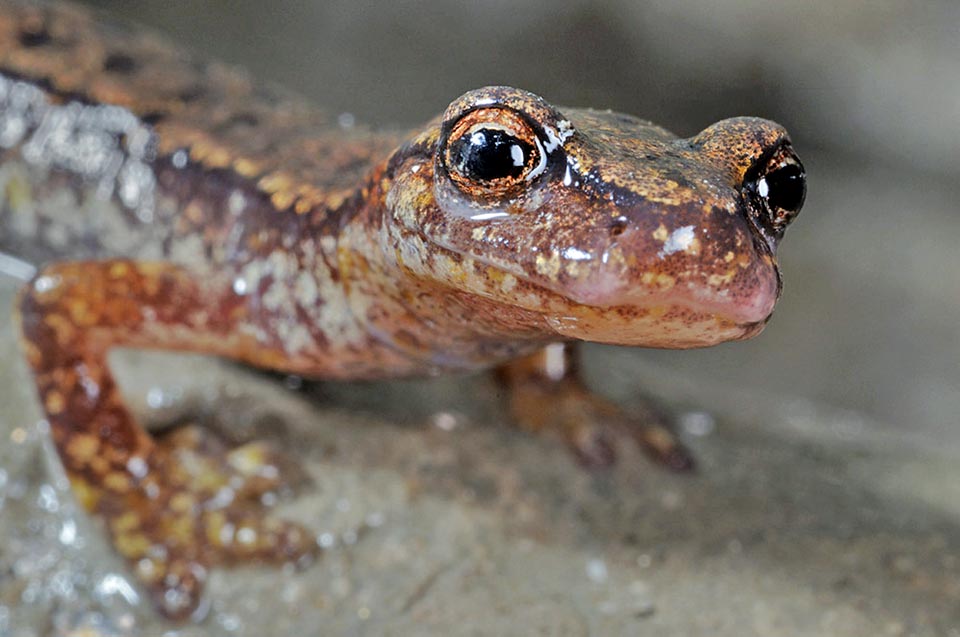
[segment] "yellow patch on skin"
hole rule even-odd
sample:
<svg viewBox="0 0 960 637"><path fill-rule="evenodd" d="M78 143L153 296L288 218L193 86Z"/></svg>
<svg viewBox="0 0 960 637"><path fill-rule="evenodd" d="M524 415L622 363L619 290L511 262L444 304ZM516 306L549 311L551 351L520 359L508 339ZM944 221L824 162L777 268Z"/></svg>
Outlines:
<svg viewBox="0 0 960 637"><path fill-rule="evenodd" d="M104 487L112 491L119 492L125 492L130 489L131 483L129 476L123 473L114 471L108 474L104 478L103 483Z"/></svg>
<svg viewBox="0 0 960 637"><path fill-rule="evenodd" d="M189 154L192 161L196 163L201 163L208 153L209 148L206 142L202 142L197 140L191 144Z"/></svg>
<svg viewBox="0 0 960 637"><path fill-rule="evenodd" d="M51 415L58 415L62 413L65 407L65 400L62 393L52 390L47 392L44 399L45 410Z"/></svg>
<svg viewBox="0 0 960 637"><path fill-rule="evenodd" d="M492 283L497 284L502 284L505 274L499 270L495 268L488 266L485 270L485 275Z"/></svg>
<svg viewBox="0 0 960 637"><path fill-rule="evenodd" d="M168 505L171 511L182 513L189 512L195 504L195 499L189 493L183 492L179 492L172 496Z"/></svg>
<svg viewBox="0 0 960 637"><path fill-rule="evenodd" d="M85 480L78 478L71 477L70 481L73 493L76 499L85 510L89 511L93 511L99 501L98 491L92 488L89 483Z"/></svg>
<svg viewBox="0 0 960 637"><path fill-rule="evenodd" d="M445 279L455 283L461 284L466 282L467 274L463 268L449 257L445 255L437 255L436 260L437 271L445 275Z"/></svg>
<svg viewBox="0 0 960 637"><path fill-rule="evenodd" d="M89 464L92 472L97 475L105 475L110 469L109 461L102 457L98 456L91 459Z"/></svg>
<svg viewBox="0 0 960 637"><path fill-rule="evenodd" d="M201 224L203 220L203 210L197 201L190 201L185 207L183 211L184 217L189 220L192 224L197 225Z"/></svg>
<svg viewBox="0 0 960 637"><path fill-rule="evenodd" d="M334 209L338 208L343 204L347 197L346 192L335 192L337 193L332 193L326 196L323 203L329 208ZM318 190L315 196L319 200L321 196Z"/></svg>
<svg viewBox="0 0 960 637"><path fill-rule="evenodd" d="M262 178L257 184L259 189L268 193L274 193L283 190L287 190L291 188L293 182L290 175L280 172L274 172Z"/></svg>
<svg viewBox="0 0 960 637"><path fill-rule="evenodd" d="M130 271L130 267L128 263L120 261L121 262L116 262L111 265L108 272L109 277L113 279L122 279L128 276Z"/></svg>
<svg viewBox="0 0 960 637"><path fill-rule="evenodd" d="M57 342L60 347L66 348L71 341L75 338L77 330L75 324L61 314L51 314L44 318L44 323L53 330ZM40 356L38 349L37 356Z"/></svg>
<svg viewBox="0 0 960 637"><path fill-rule="evenodd" d="M538 273L552 280L555 280L560 271L561 265L559 254L553 251L549 257L543 254L538 254L536 260L535 266Z"/></svg>
<svg viewBox="0 0 960 637"><path fill-rule="evenodd" d="M667 229L664 224L660 224L656 230L652 234L653 239L661 242L665 242L669 237L669 233Z"/></svg>
<svg viewBox="0 0 960 637"><path fill-rule="evenodd" d="M724 256L724 260L727 264L728 263L732 262L735 257L735 256L734 252L730 251L728 251Z"/></svg>
<svg viewBox="0 0 960 637"><path fill-rule="evenodd" d="M194 526L190 517L184 516L173 519L167 528L168 532L167 537L174 543L182 545L190 545L195 542L194 533Z"/></svg>
<svg viewBox="0 0 960 637"><path fill-rule="evenodd" d="M227 522L226 516L220 511L212 511L207 516L205 520L205 533L208 543L215 546L220 546L224 544L223 530Z"/></svg>
<svg viewBox="0 0 960 637"><path fill-rule="evenodd" d="M271 202L274 207L281 210L284 210L290 207L293 203L295 198L294 194L288 191L279 191L271 194Z"/></svg>
<svg viewBox="0 0 960 637"><path fill-rule="evenodd" d="M510 274L505 274L501 283L501 287L502 291L506 293L510 293L515 287L517 283L516 277Z"/></svg>
<svg viewBox="0 0 960 637"><path fill-rule="evenodd" d="M152 543L144 536L140 534L119 534L114 537L114 545L118 553L127 558L139 557L147 553Z"/></svg>
<svg viewBox="0 0 960 637"><path fill-rule="evenodd" d="M231 162L232 153L220 147L212 147L209 152L204 163L206 167L215 168L224 168L230 166Z"/></svg>
<svg viewBox="0 0 960 637"><path fill-rule="evenodd" d="M71 436L66 446L66 452L69 457L80 463L85 464L92 458L96 456L100 447L100 442L98 438L92 435L79 433Z"/></svg>
<svg viewBox="0 0 960 637"><path fill-rule="evenodd" d="M710 286L715 287L720 287L730 283L734 278L736 274L736 270L730 270L723 274L714 274L709 276L707 281Z"/></svg>
<svg viewBox="0 0 960 637"><path fill-rule="evenodd" d="M294 209L297 215L301 215L305 214L310 211L312 207L311 203L307 200L302 198L297 200Z"/></svg>
<svg viewBox="0 0 960 637"><path fill-rule="evenodd" d="M234 162L233 167L238 174L244 177L251 178L257 176L261 169L260 165L256 162L247 158L239 158Z"/></svg>
<svg viewBox="0 0 960 637"><path fill-rule="evenodd" d="M667 274L651 272L645 272L641 277L641 283L647 287L657 287L663 290L668 290L675 286L676 282L675 278Z"/></svg>
<svg viewBox="0 0 960 637"><path fill-rule="evenodd" d="M130 510L114 518L110 522L111 529L117 536L131 531L139 527L141 523L139 516Z"/></svg>
<svg viewBox="0 0 960 637"><path fill-rule="evenodd" d="M27 360L31 367L37 368L42 360L42 355L39 349L34 344L27 342L23 342L23 349ZM59 333L58 335L58 342L62 347L62 343L59 339Z"/></svg>
<svg viewBox="0 0 960 637"><path fill-rule="evenodd" d="M67 303L65 308L69 315L69 321L76 326L83 328L87 328L93 326L99 320L99 315L95 312L91 312L89 306L86 302L75 299Z"/></svg>

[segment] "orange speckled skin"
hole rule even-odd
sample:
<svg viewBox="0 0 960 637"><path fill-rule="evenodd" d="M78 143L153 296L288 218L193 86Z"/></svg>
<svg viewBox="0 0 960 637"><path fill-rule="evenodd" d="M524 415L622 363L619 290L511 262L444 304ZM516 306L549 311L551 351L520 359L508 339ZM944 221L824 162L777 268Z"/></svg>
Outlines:
<svg viewBox="0 0 960 637"><path fill-rule="evenodd" d="M754 117L725 120L685 140L647 122L612 112L555 108L533 94L502 86L468 92L423 129L404 136L338 126L295 97L253 85L240 71L191 59L149 33L104 25L70 5L28 7L0 2L0 245L44 266L22 293L19 309L25 350L59 454L82 503L104 519L115 545L167 615L182 618L196 610L208 567L250 558L293 560L316 549L308 531L260 513L258 495L277 485L239 476L235 455L189 434L160 445L139 426L125 406L107 366L108 349L119 346L207 352L276 370L316 377L354 379L500 367L501 377L512 390L512 413L528 429L557 428L588 462L604 463L613 457L609 440L595 433L605 422L625 421L636 440L655 456L681 469L690 463L666 429L637 422L585 390L566 342L580 340L661 347L698 347L751 336L763 329L781 289L775 252L784 224L764 214L747 182L765 166L793 155L782 127ZM530 150L515 160L520 177L474 184L451 148L476 125L510 131Z"/></svg>

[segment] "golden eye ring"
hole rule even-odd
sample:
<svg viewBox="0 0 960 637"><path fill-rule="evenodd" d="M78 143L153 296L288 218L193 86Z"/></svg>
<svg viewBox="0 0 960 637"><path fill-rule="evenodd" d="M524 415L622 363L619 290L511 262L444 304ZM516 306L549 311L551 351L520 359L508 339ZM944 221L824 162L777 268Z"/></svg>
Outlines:
<svg viewBox="0 0 960 637"><path fill-rule="evenodd" d="M528 183L545 171L546 154L532 125L519 113L505 108L482 108L465 113L450 129L442 154L443 164L452 181L462 192L476 199L501 200L516 196L528 188Z"/></svg>

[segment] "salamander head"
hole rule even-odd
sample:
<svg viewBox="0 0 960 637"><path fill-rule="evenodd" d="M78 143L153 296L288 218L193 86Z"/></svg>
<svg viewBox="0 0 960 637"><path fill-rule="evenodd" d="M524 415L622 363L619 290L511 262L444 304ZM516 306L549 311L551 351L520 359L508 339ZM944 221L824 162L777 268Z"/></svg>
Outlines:
<svg viewBox="0 0 960 637"><path fill-rule="evenodd" d="M646 121L607 111L555 108L533 94L508 87L489 87L467 93L450 105L443 116L394 156L389 169L393 181L386 199L397 262L416 276L539 314L559 336L602 342L667 347L699 347L758 334L770 316L780 292L780 277L775 255L782 234L802 206L805 193L805 172L783 127L758 117L721 120L690 139L681 139Z"/></svg>

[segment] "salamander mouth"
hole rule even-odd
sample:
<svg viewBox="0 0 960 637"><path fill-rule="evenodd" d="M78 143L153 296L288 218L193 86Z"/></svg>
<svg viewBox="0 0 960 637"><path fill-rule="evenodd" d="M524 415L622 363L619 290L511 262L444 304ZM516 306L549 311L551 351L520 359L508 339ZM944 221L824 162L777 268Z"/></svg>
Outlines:
<svg viewBox="0 0 960 637"><path fill-rule="evenodd" d="M449 243L420 234L423 240L440 250L465 258L512 277L537 293L568 302L571 315L585 311L596 316L607 314L623 317L628 315L662 317L662 322L711 322L720 327L724 334L723 340L749 338L760 333L772 314L773 307L779 295L780 285L779 269L773 264L776 273L771 279L777 283L768 290L755 295L752 302L730 302L697 297L693 294L682 294L675 291L656 294L631 292L616 287L616 280L604 283L601 276L571 285L565 285L533 275L520 268L506 268L495 260L457 248ZM535 302L524 303L524 296L505 292L495 295L489 291L481 291L484 296L496 296L497 300L529 310L542 311L545 305ZM628 344L621 339L611 338L603 341ZM702 346L699 340L689 347ZM669 347L684 347L673 342Z"/></svg>

